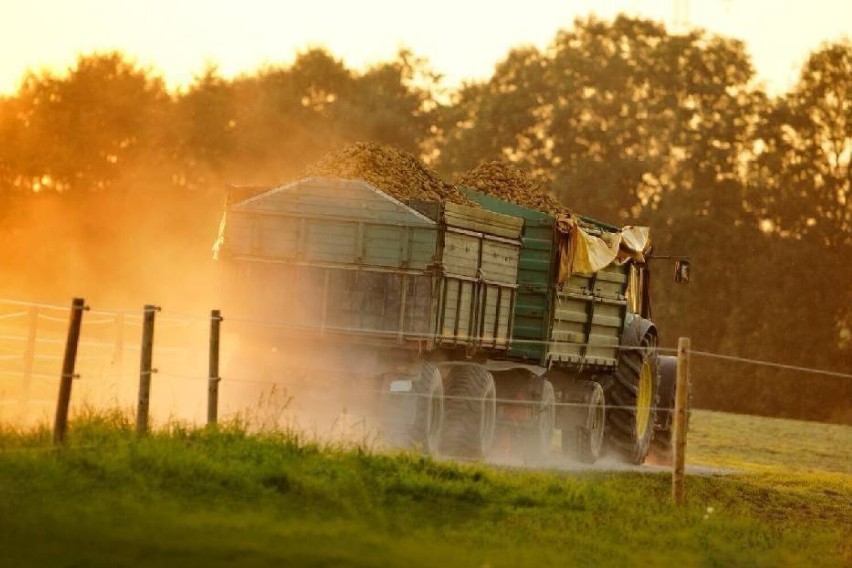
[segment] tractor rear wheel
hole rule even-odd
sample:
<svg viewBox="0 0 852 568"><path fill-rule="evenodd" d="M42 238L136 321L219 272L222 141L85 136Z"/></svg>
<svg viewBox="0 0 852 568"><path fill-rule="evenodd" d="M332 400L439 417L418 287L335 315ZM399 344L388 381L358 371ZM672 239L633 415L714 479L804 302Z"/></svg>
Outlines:
<svg viewBox="0 0 852 568"><path fill-rule="evenodd" d="M441 453L453 456L472 458L480 458L489 451L493 443L496 417L496 389L493 377L483 366L473 363L455 363L445 365L446 375L444 381L444 426L441 437Z"/></svg>
<svg viewBox="0 0 852 568"><path fill-rule="evenodd" d="M658 360L656 348L657 342L656 333L652 325L642 335L638 344L631 334L622 342L617 369L610 379L605 389L607 409L606 440L609 447L618 455L629 463L642 464L647 456L654 432L655 416L659 385Z"/></svg>
<svg viewBox="0 0 852 568"><path fill-rule="evenodd" d="M673 435L673 417L675 401L676 385L677 357L673 356L659 356L660 382L659 399L654 437L651 444L650 456L657 462L663 464L671 464Z"/></svg>

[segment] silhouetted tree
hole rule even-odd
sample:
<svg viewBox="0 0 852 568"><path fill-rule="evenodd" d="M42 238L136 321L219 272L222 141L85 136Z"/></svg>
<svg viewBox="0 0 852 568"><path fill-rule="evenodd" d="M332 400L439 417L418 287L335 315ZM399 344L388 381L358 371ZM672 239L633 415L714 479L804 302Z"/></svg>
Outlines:
<svg viewBox="0 0 852 568"><path fill-rule="evenodd" d="M452 104L440 109L438 122L441 134L440 155L436 165L445 176L471 169L480 162L501 159L514 162L531 173L539 166L550 166L547 157L540 156L546 149L545 137L548 118L546 110L551 101L552 86L548 81L546 66L549 60L534 47L512 49L507 57L497 65L491 78L483 82L469 82L463 85L455 95Z"/></svg>
<svg viewBox="0 0 852 568"><path fill-rule="evenodd" d="M763 220L766 230L784 236L811 240L828 247L852 246L852 204L850 200L852 136L852 43L847 40L825 46L811 55L805 64L798 83L788 95L779 99L765 115L759 134L757 167L750 194L750 205Z"/></svg>
<svg viewBox="0 0 852 568"><path fill-rule="evenodd" d="M696 264L693 284L687 289L672 286L668 263L654 260L656 317L665 344L689 335L698 349L847 371L852 343L852 236L850 192L852 49L848 40L827 44L810 56L793 91L772 101L755 85L753 67L741 42L700 31L674 36L658 23L622 16L608 22L589 17L558 33L548 48L520 47L511 50L487 80L466 83L446 99L438 96L439 78L425 62L404 49L393 59L356 72L324 49L306 49L289 65L274 65L229 80L209 65L184 92L167 93L160 78L115 53L85 55L64 75L43 72L27 75L17 93L0 99L0 254L8 258L39 258L32 275L68 271L50 258L62 237L47 228L30 239L26 233L3 232L13 210L29 215L22 226L34 225L45 199L73 223L64 235L83 235L91 274L143 282L141 257L164 270L163 249L138 244L161 240L183 244L169 254L205 255L221 212L221 183L270 184L300 176L309 163L351 141L373 141L424 154L448 177L493 158L511 161L551 188L569 207L612 222L652 225L657 252L691 255ZM847 410L835 410L848 399L850 384L704 361L695 366L696 403L722 409L849 420ZM807 403L790 400L797 389L808 389Z"/></svg>
<svg viewBox="0 0 852 568"><path fill-rule="evenodd" d="M14 142L3 155L3 162L15 172L14 185L25 189L67 191L107 189L120 177L145 162L145 168L151 169L154 156L162 150L162 126L166 121L170 99L161 80L126 60L117 52L80 57L66 77L59 77L47 72L28 75L11 105L14 110L11 125L7 116L4 129L10 132Z"/></svg>
<svg viewBox="0 0 852 568"><path fill-rule="evenodd" d="M809 57L793 90L777 100L765 114L755 143L757 154L747 204L759 220L764 231L772 236L775 247L773 259L785 279L779 284L784 293L774 295L789 317L802 323L796 333L776 338L778 350L801 349L802 358L811 364L841 368L852 352L852 278L852 202L850 159L852 155L852 43L846 40L824 46Z"/></svg>

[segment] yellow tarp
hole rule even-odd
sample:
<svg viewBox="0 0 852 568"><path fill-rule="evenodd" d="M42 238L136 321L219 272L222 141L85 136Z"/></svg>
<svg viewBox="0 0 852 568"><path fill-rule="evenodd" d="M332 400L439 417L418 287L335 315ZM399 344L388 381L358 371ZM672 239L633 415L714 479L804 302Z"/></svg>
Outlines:
<svg viewBox="0 0 852 568"><path fill-rule="evenodd" d="M627 226L619 232L604 232L599 236L593 235L582 228L575 216L565 216L557 220L557 227L563 236L560 243L559 277L558 281L560 285L564 284L572 274L592 274L614 263L623 264L631 259L641 263L645 261L644 255L650 247L649 229L645 227Z"/></svg>
<svg viewBox="0 0 852 568"><path fill-rule="evenodd" d="M651 242L649 234L651 230L647 227L637 226L624 226L621 231L621 241L619 255L619 261L622 264L628 260L634 260L640 263L644 263L645 259L644 255L648 252Z"/></svg>

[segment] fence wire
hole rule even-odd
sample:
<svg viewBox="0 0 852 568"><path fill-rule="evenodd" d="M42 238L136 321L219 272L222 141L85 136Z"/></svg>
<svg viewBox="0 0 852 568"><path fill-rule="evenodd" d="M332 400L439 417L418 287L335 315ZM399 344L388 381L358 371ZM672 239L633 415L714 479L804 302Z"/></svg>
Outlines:
<svg viewBox="0 0 852 568"><path fill-rule="evenodd" d="M38 318L46 320L51 322L62 323L68 323L68 317L56 317L40 312L37 315Z"/></svg>
<svg viewBox="0 0 852 568"><path fill-rule="evenodd" d="M106 396L129 401L135 394L135 384L140 374L126 370L133 360L124 354L140 352L139 331L125 332L125 327L142 327L142 312L88 310L83 322L84 335L89 332L90 337L79 341L77 385L87 385L87 395L102 398ZM55 403L55 399L44 398L51 381L59 382L59 368L52 371L47 366L57 365L64 359L61 350L67 340L50 326L52 336L40 327L35 337L10 333L0 334L0 343L7 342L0 354L0 402L5 408L20 403L9 399L11 392L5 385L12 377L31 382L20 388L33 390L21 399L32 405ZM153 375L154 389L179 382L208 383L211 377L185 370L200 367L208 357L206 327L213 317L209 315L169 313L157 315L155 321L159 342L154 345L155 365L161 369ZM308 331L320 338L338 333L367 336L386 340L399 338L399 332L356 327L324 328L243 318L228 318L225 313L224 324L275 329L303 333ZM26 324L16 320L35 313L39 320L67 324L69 307L0 298L0 303L21 309L0 314L0 324L17 332L26 329ZM852 374L692 349L690 356L720 360L845 379L852 378ZM597 343L537 340L512 340L510 344L572 347L579 349L593 347L636 352L652 348L661 353L675 353L677 348L601 345ZM269 387L288 387L286 380L231 376L226 372L220 379L222 386L247 384ZM501 405L542 408L542 401L499 398L494 403ZM412 397L429 396L416 392L394 393L365 386L362 391L381 396ZM404 333L405 340L441 342L435 334L420 334ZM472 340L486 347L493 346L493 337L473 338L459 337L460 342ZM585 403L556 401L552 404L554 408L591 406ZM482 401L481 397L444 396L445 400ZM354 379L374 379L376 375L347 372ZM607 410L635 410L634 406L606 405ZM42 309L65 313L61 316L37 311ZM304 369L299 372L307 376L321 371ZM663 406L653 406L649 410L672 410ZM122 335L111 341L105 333ZM87 326L100 326L103 331L89 330ZM187 338L191 335L196 347L188 345ZM183 334L180 344L174 344L174 338ZM28 342L35 346L35 351L27 350Z"/></svg>
<svg viewBox="0 0 852 568"><path fill-rule="evenodd" d="M12 319L25 316L29 313L26 311L21 311L19 312L12 312L0 314L0 320Z"/></svg>
<svg viewBox="0 0 852 568"><path fill-rule="evenodd" d="M225 322L283 329L298 332L312 332L320 335L340 333L347 334L360 334L373 337L393 339L401 337L408 340L437 340L436 334L396 332L372 328L354 327L326 327L295 325L283 322L241 318L225 318ZM750 358L691 349L690 353L697 356L765 366L782 369L843 378L852 378L852 374L793 365ZM603 346L597 343L527 339L511 339L511 345L539 345L547 347L562 346L581 348L593 347L633 351L654 350L665 353L675 353L678 349L671 347L650 347L609 345ZM171 325L177 327L185 327L195 323L209 322L211 317L194 314L181 314L177 316L159 316L156 321L156 327L160 329L167 328ZM0 298L0 304L6 304L67 311L67 307L48 304ZM123 323L131 325L141 325L141 317L134 312L120 311L90 310L92 314L135 316L138 321L126 318ZM482 346L491 347L495 346L494 337L470 337L459 336L458 341L469 341ZM97 320L85 319L84 325L114 324L119 320L107 319ZM157 351L163 352L186 353L192 349L157 346ZM103 342L83 341L79 345L111 348L115 345ZM28 338L21 336L0 335L0 340L25 342ZM61 318L39 313L38 317L57 322L67 322L67 318ZM62 344L63 339L37 338L36 341L41 343ZM27 315L28 311L19 311L0 316L9 318ZM134 346L126 346L128 350ZM501 348L506 345L498 344Z"/></svg>
<svg viewBox="0 0 852 568"><path fill-rule="evenodd" d="M852 374L804 367L766 361L735 356L719 354L703 351L690 349L690 355L744 363L800 372L804 372L809 373L848 379L852 378Z"/></svg>

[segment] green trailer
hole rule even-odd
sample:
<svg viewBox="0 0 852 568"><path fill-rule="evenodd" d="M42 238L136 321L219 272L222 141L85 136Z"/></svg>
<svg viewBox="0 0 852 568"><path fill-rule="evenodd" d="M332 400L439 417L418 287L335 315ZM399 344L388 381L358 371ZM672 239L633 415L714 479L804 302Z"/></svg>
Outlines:
<svg viewBox="0 0 852 568"><path fill-rule="evenodd" d="M518 286L510 348L493 356L495 361L490 365L498 386L498 400L525 400L535 412L520 412L517 404L498 409L498 422L516 425L525 423L527 432L534 439L548 440L549 415L555 415L554 427L560 430L563 449L581 461L592 462L599 457L605 442L629 461L642 464L648 452L653 433L659 384L656 328L650 320L650 306L646 292L648 273L643 264L632 261L611 264L591 274L572 274L561 285L558 278L560 255L571 235L561 231L555 217L471 190L465 190L467 196L487 210L524 219L521 254L518 266ZM593 236L619 232L619 228L582 216L580 222L584 232Z"/></svg>
<svg viewBox="0 0 852 568"><path fill-rule="evenodd" d="M433 452L472 457L485 455L497 439L521 440L526 456L540 459L549 453L556 429L560 431L563 450L577 459L591 463L599 457L605 442L632 463L644 461L654 429L658 384L656 330L649 316L647 272L642 261L613 262L587 274L574 273L560 282L563 253L576 236L565 232L555 217L465 189L475 206L395 199L362 180L311 178L260 191L233 191L241 196L229 202L216 245L223 283L223 305L232 329L239 329L245 368L254 368L261 362L273 378L289 367L323 366L327 384L315 385L323 393L366 395L380 410L386 435L392 442ZM582 235L591 238L621 235L618 228L581 217Z"/></svg>
<svg viewBox="0 0 852 568"><path fill-rule="evenodd" d="M276 354L273 368L322 364L336 383L327 389L381 393L389 436L399 442L451 454L478 456L487 451L493 436L496 391L493 377L480 362L509 350L517 290L517 274L523 219L486 209L450 203L402 202L361 180L308 178L229 202L215 248L223 283L223 308L252 354L245 358L247 366ZM343 380L356 375L369 380Z"/></svg>

